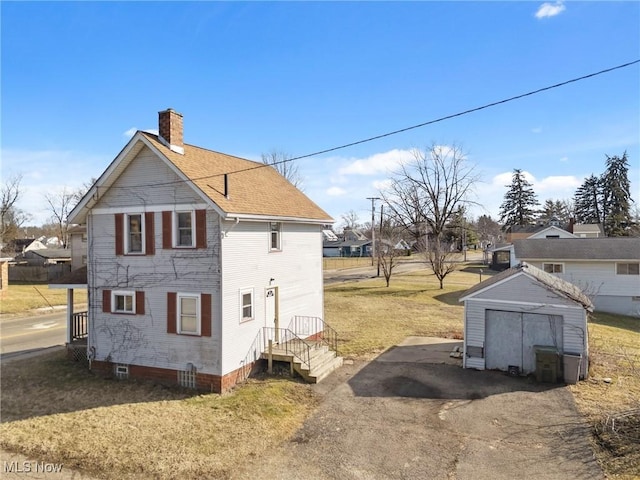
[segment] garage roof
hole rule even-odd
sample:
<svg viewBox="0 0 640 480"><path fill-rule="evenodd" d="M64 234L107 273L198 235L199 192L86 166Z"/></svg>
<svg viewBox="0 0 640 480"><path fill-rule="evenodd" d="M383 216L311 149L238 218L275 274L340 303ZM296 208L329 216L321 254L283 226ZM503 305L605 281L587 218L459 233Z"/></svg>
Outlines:
<svg viewBox="0 0 640 480"><path fill-rule="evenodd" d="M593 311L593 305L591 301L582 291L579 287L552 274L547 273L540 269L523 262L516 266L499 273L467 290L459 299L459 301L464 301L492 287L507 281L520 275L525 275L533 279L548 289L556 293L580 304L589 311Z"/></svg>

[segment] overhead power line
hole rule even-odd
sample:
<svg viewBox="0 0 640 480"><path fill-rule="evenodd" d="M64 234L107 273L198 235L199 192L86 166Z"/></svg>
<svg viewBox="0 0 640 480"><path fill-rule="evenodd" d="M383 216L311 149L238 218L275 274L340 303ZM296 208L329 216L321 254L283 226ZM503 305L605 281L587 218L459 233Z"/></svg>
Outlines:
<svg viewBox="0 0 640 480"><path fill-rule="evenodd" d="M431 120L415 125L403 128L356 141L295 157L268 164L259 164L254 166L218 174L195 178L190 180L201 180L239 173L294 161L328 153L373 141L448 120L493 107L564 86L631 66L640 63L640 59L602 70L534 90L504 99ZM160 183L140 186L157 186L184 183L183 180Z"/></svg>

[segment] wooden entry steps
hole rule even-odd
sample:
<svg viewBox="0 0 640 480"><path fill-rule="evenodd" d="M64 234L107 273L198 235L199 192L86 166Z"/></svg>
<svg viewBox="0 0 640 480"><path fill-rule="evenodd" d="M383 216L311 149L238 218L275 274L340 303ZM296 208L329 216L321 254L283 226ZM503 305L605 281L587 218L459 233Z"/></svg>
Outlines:
<svg viewBox="0 0 640 480"><path fill-rule="evenodd" d="M291 370L297 372L307 383L317 383L342 366L343 362L343 358L337 355L335 351L329 349L328 345L311 345L309 355L309 362L304 362L293 354L284 345L274 344L272 351L272 359L276 361L281 361L288 362L291 366ZM262 358L268 360L269 356L268 350L262 353Z"/></svg>

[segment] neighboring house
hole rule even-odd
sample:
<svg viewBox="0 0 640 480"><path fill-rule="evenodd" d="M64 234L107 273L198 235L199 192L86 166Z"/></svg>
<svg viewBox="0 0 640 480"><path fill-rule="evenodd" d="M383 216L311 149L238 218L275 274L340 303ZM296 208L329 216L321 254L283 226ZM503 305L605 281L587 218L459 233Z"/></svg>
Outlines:
<svg viewBox="0 0 640 480"><path fill-rule="evenodd" d="M68 229L69 242L71 253L71 269L75 270L87 265L87 241L86 226L73 226Z"/></svg>
<svg viewBox="0 0 640 480"><path fill-rule="evenodd" d="M584 378L588 372L588 344L587 313L593 310L592 302L579 288L568 282L528 264L520 264L485 280L463 293L459 301L464 302L464 368L510 370L514 367L518 373L529 374L536 372L536 349L551 350L559 357L564 355L581 356L580 376ZM555 374L559 376L560 366L556 363Z"/></svg>
<svg viewBox="0 0 640 480"><path fill-rule="evenodd" d="M372 241L358 230L347 227L340 238L332 232L323 231L324 238L323 243L323 256L328 257L370 257L372 253Z"/></svg>
<svg viewBox="0 0 640 480"><path fill-rule="evenodd" d="M573 233L575 237L582 238L594 238L603 237L604 235L603 229L601 224L583 224L577 223L573 225Z"/></svg>
<svg viewBox="0 0 640 480"><path fill-rule="evenodd" d="M577 238L575 235L557 226L553 225L544 228L525 238Z"/></svg>
<svg viewBox="0 0 640 480"><path fill-rule="evenodd" d="M37 266L44 266L62 264L71 264L71 251L68 249L57 249L45 248L47 249L28 250L21 256L28 265Z"/></svg>
<svg viewBox="0 0 640 480"><path fill-rule="evenodd" d="M88 245L87 282L89 297L88 328L88 355L94 370L121 377L144 377L217 392L226 391L243 378L264 354L270 339L280 359L288 358L296 370L311 381L318 380L342 362L332 351L326 365L311 353L311 339L326 339L330 330L323 320L322 226L334 220L275 170L258 163L183 143L182 115L170 109L159 113L159 135L138 131L69 215L69 222L86 226ZM295 350L279 352L293 337L297 339Z"/></svg>
<svg viewBox="0 0 640 480"><path fill-rule="evenodd" d="M532 239L518 240L513 243L516 262L524 261L545 271L553 274L578 286L592 298L596 310L640 317L640 238L621 237L613 238L597 238L555 239Z"/></svg>
<svg viewBox="0 0 640 480"><path fill-rule="evenodd" d="M48 247L41 241L36 239L30 238L31 239L16 239L12 241L10 247L9 247L14 254L14 256L20 256L26 252L31 251L46 249Z"/></svg>

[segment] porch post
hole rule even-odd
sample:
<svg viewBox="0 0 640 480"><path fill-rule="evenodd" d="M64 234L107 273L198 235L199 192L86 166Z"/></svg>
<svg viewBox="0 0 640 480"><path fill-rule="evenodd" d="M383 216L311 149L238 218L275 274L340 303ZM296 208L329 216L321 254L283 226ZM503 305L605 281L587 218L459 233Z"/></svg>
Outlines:
<svg viewBox="0 0 640 480"><path fill-rule="evenodd" d="M68 288L67 291L67 336L66 341L69 345L72 341L73 326L74 304L74 292L73 288Z"/></svg>

